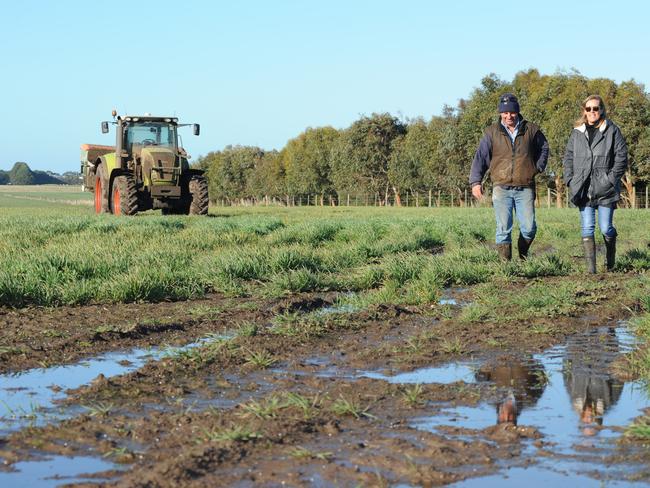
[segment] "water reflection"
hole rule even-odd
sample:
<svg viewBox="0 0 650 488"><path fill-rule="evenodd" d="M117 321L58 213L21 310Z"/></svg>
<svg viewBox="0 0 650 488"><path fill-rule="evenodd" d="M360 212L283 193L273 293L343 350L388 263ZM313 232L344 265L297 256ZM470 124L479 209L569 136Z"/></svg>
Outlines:
<svg viewBox="0 0 650 488"><path fill-rule="evenodd" d="M544 367L541 362L536 360L531 356L524 358L520 358L512 356L504 356L482 365L474 376L478 382L491 382L497 386L502 394L496 404L496 424L507 423L517 424L517 420L522 410L535 405L543 393L547 377Z"/></svg>
<svg viewBox="0 0 650 488"><path fill-rule="evenodd" d="M607 462L617 451L617 440L620 436L620 427L627 425L650 405L644 384L637 382L622 383L612 375L612 365L622 354L631 351L634 339L625 327L601 327L570 337L565 344L532 356L510 357L503 356L480 366L473 376L473 380L491 382L497 389L499 400L491 403L482 403L475 407L455 406L444 408L435 415L416 419L412 425L420 430L437 431L439 427L451 425L480 430L494 424L496 407L496 421L537 427L543 435L544 442L552 446L552 454L536 455L536 445L530 444L526 447L528 454L535 457L539 472L551 473L559 469L572 479L581 475L598 476L607 481L615 480L619 481L637 475L640 468L632 455L629 462L622 460L612 464ZM489 478L478 478L474 484L482 486L501 483L504 479L511 479L512 485L529 484L535 475L527 470L506 469L505 473ZM593 485L598 486L599 481L587 478Z"/></svg>
<svg viewBox="0 0 650 488"><path fill-rule="evenodd" d="M589 436L597 434L599 429L603 424L604 414L618 402L625 384L611 376L611 366L619 352L619 344L615 328L611 327L593 329L586 334L570 338L566 346L563 364L563 380L573 408L578 415L579 421L583 434Z"/></svg>

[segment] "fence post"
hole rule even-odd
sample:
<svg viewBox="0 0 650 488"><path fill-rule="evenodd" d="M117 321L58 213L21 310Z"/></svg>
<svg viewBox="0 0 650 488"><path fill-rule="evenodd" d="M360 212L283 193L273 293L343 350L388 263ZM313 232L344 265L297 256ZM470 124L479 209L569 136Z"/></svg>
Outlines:
<svg viewBox="0 0 650 488"><path fill-rule="evenodd" d="M648 198L649 194L648 187L646 184L645 193L645 208L648 209L648 202L649 204Z"/></svg>
<svg viewBox="0 0 650 488"><path fill-rule="evenodd" d="M433 190L429 189L428 196L428 205L430 209L432 206L432 191Z"/></svg>
<svg viewBox="0 0 650 488"><path fill-rule="evenodd" d="M551 204L551 192L550 188L547 187L547 208L550 208Z"/></svg>

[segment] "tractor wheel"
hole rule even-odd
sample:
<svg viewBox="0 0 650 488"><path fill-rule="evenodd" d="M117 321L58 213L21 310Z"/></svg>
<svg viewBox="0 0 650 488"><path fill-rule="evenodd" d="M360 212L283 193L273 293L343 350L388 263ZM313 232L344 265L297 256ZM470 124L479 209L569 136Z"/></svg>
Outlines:
<svg viewBox="0 0 650 488"><path fill-rule="evenodd" d="M188 213L190 215L207 215L208 213L209 200L208 191L208 183L204 176L200 175L193 175L189 182L189 192L191 196L191 201Z"/></svg>
<svg viewBox="0 0 650 488"><path fill-rule="evenodd" d="M111 199L111 209L113 214L118 215L135 215L138 210L138 204L137 189L135 180L131 174L123 174L114 178L112 186Z"/></svg>
<svg viewBox="0 0 650 488"><path fill-rule="evenodd" d="M105 173L104 166L100 164L96 170L94 193L94 203L95 213L98 214L106 213L109 211L108 198L108 182Z"/></svg>

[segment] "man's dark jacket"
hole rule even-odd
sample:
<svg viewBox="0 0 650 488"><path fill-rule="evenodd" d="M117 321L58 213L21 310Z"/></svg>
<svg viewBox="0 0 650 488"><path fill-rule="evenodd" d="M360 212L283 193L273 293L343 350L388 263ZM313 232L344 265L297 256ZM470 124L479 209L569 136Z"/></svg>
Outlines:
<svg viewBox="0 0 650 488"><path fill-rule="evenodd" d="M544 171L549 155L549 147L546 139L539 127L535 124L527 121L520 115L519 128L514 144L507 131L500 121L490 126L485 130L472 164L469 181L471 187L480 183L489 168L493 184L497 186L533 187L535 175Z"/></svg>

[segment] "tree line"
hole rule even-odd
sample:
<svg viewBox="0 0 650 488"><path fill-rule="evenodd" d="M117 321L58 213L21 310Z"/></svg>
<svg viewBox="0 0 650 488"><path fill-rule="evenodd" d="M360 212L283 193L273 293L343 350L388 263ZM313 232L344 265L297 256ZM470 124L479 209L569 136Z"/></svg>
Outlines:
<svg viewBox="0 0 650 488"><path fill-rule="evenodd" d="M59 185L64 184L80 184L79 173L73 172L68 172L63 175L60 175L49 172L37 170L31 170L28 164L24 162L16 162L10 171L0 170L0 185L36 185L55 184Z"/></svg>
<svg viewBox="0 0 650 488"><path fill-rule="evenodd" d="M630 166L623 182L628 195L632 195L635 185L645 187L650 180L650 96L643 85L633 80L618 83L606 78L589 79L576 71L542 75L535 68L517 73L512 81L505 81L493 74L484 77L468 98L460 100L456 106L444 106L441 116L403 120L388 113L364 115L343 130L330 127L309 128L287 143L280 151L247 146L230 146L198 158L194 165L207 171L211 200L233 203L279 200L289 204L298 198L311 204L345 203L346 199L372 196L372 203L401 205L405 197L416 198L423 193L453 195L461 205L467 196L469 169L483 130L499 118L496 110L499 95L507 91L517 94L523 117L540 125L549 142L551 153L545 177L537 178L540 191L552 190L557 206L562 206L565 190L562 180L562 160L570 131L581 114L581 102L590 94L600 94L606 103L608 116L620 127L627 141Z"/></svg>

